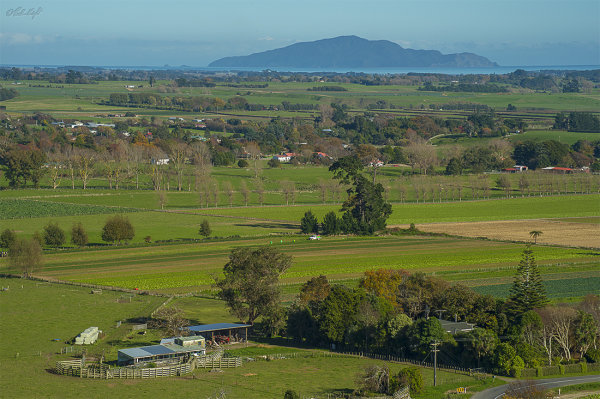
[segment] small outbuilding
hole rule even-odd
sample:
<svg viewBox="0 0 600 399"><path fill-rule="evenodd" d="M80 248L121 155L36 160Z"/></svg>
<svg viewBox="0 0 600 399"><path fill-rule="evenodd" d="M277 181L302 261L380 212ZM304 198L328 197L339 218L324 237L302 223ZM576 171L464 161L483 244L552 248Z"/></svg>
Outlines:
<svg viewBox="0 0 600 399"><path fill-rule="evenodd" d="M247 340L248 332L248 328L252 327L251 325L231 323L217 323L213 324L189 326L186 328L190 334L201 334L205 337L209 338L211 342L226 343L237 341Z"/></svg>
<svg viewBox="0 0 600 399"><path fill-rule="evenodd" d="M121 365L132 365L150 362L177 360L189 355L204 355L206 351L205 340L201 335L185 337L177 337L172 339L160 341L162 344L133 348L122 349L118 351L118 363Z"/></svg>

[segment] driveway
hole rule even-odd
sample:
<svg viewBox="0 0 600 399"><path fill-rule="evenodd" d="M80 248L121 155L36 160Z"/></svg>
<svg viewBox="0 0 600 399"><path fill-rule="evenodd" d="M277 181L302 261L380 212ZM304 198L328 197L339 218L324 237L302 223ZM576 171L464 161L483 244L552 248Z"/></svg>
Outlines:
<svg viewBox="0 0 600 399"><path fill-rule="evenodd" d="M569 385L574 385L592 382L600 382L600 375L588 375L590 376L567 377L546 379L532 380L538 385L544 388L550 389L551 388L556 388ZM509 385L508 383L504 385L492 388L477 393L470 399L501 399ZM514 381L520 381L519 379Z"/></svg>

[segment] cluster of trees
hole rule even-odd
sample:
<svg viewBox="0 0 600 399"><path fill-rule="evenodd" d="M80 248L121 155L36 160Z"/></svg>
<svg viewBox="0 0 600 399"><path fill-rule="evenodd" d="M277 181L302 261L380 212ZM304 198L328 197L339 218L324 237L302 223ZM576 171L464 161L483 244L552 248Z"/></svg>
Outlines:
<svg viewBox="0 0 600 399"><path fill-rule="evenodd" d="M592 113L586 112L570 112L568 115L562 111L555 116L555 122L553 128L558 129L581 132L600 132L600 118Z"/></svg>
<svg viewBox="0 0 600 399"><path fill-rule="evenodd" d="M579 305L549 305L532 250L526 247L517 269L509 297L505 300L479 294L460 284L452 285L441 279L407 271L382 269L366 271L357 289L331 283L324 276L314 277L303 285L294 303L286 311L278 305L280 292L276 285L278 276L290 266L292 259L269 246L257 249L243 248L234 250L224 271L225 277L217 283L221 297L225 299L232 313L242 320L252 323L260 318L259 328L267 334L282 334L296 341L341 349L380 352L421 359L430 352L433 340L440 343L439 361L466 367L485 367L501 374L518 376L522 368L558 364L584 358L591 362L600 362L600 297L591 294ZM439 310L451 318L476 324L472 331L451 335L443 329L438 319L430 314Z"/></svg>
<svg viewBox="0 0 600 399"><path fill-rule="evenodd" d="M135 234L133 226L127 217L122 215L114 215L106 220L102 230L102 237L103 241L118 244L122 242L132 240ZM67 236L65 231L55 222L51 221L43 227L42 232L35 232L32 237L40 246L45 246L49 248L59 248L64 246L67 241ZM83 247L87 245L89 241L88 235L82 223L78 222L72 225L71 232L71 244L79 247ZM8 249L10 254L12 246L18 239L16 232L10 229L5 229L0 234L0 248Z"/></svg>
<svg viewBox="0 0 600 399"><path fill-rule="evenodd" d="M348 199L343 203L341 210L344 214L339 219L333 211L325 215L321 228L325 235L342 233L349 234L370 235L385 228L387 218L391 215L392 209L390 204L386 202L383 196L384 189L381 183L375 183L375 174L372 181L362 173L363 165L359 158L353 156L343 157L333 163L329 169L334 173L334 179L347 186ZM316 218L309 210L301 220L301 229L303 233L319 233L319 225Z"/></svg>
<svg viewBox="0 0 600 399"><path fill-rule="evenodd" d="M449 85L434 85L430 82L426 82L424 86L418 88L417 90L424 91L452 92L466 92L489 93L505 93L509 91L507 87L492 83L479 84L463 83L453 83Z"/></svg>
<svg viewBox="0 0 600 399"><path fill-rule="evenodd" d="M0 88L0 101L8 100L14 98L18 95L18 91L12 88L8 89L1 87Z"/></svg>

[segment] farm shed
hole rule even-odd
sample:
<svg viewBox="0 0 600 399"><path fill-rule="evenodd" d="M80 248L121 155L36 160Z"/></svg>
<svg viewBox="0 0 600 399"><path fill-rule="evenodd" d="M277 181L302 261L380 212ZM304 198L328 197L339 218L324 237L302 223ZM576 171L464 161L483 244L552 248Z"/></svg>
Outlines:
<svg viewBox="0 0 600 399"><path fill-rule="evenodd" d="M205 338L199 335L187 337L177 337L166 342L161 341L161 344L142 347L122 349L118 351L118 361L119 365L146 363L146 362L166 360L174 359L178 359L191 354L196 354L205 355Z"/></svg>
<svg viewBox="0 0 600 399"><path fill-rule="evenodd" d="M202 335L214 342L218 338L226 338L224 342L230 342L233 340L238 340L242 338L247 341L247 329L252 325L229 323L215 323L217 324L198 325L186 327L190 334Z"/></svg>
<svg viewBox="0 0 600 399"><path fill-rule="evenodd" d="M472 331L475 325L475 324L464 322L457 322L445 320L439 320L442 327L445 331L453 335L461 332L465 332Z"/></svg>

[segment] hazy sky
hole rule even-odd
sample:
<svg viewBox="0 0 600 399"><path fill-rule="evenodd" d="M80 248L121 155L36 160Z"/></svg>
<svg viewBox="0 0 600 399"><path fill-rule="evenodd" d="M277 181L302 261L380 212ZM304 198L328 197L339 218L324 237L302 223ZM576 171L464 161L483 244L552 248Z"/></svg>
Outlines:
<svg viewBox="0 0 600 399"><path fill-rule="evenodd" d="M505 66L522 65L600 65L600 0L299 0L218 0L210 1L106 0L93 2L82 0L1 0L0 5L0 63L5 64L159 66L166 64L174 65L204 66L216 59L232 55L244 55L301 42L346 35L354 35L373 40L387 39L408 48L440 50L444 53L459 52L473 52ZM13 15L18 7L27 11L34 10L38 15Z"/></svg>

